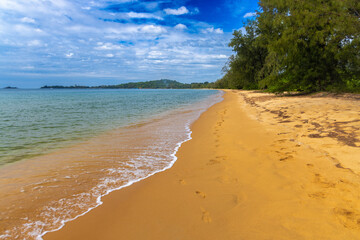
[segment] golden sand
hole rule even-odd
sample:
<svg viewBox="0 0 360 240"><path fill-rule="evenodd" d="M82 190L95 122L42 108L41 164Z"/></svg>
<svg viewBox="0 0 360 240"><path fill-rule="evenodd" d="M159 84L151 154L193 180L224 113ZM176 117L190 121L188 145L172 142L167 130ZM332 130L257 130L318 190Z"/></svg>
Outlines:
<svg viewBox="0 0 360 240"><path fill-rule="evenodd" d="M47 234L43 239L101 239L105 240L116 239L161 239L167 240L178 239L277 239L360 239L360 150L359 146L360 132L360 107L359 100L342 97L338 99L326 96L304 97L276 97L269 94L240 91L228 91L224 96L224 101L213 106L192 125L192 140L184 143L177 154L178 160L172 168L122 190L117 191L103 198L104 204L74 221L68 223L59 231Z"/></svg>

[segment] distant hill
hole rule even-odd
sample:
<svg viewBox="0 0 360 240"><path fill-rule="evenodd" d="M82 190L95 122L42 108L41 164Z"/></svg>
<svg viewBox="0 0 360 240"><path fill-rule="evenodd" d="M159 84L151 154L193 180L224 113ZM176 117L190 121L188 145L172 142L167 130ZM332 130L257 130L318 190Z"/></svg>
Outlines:
<svg viewBox="0 0 360 240"><path fill-rule="evenodd" d="M57 85L53 86L44 86L40 88L43 89L180 89L203 88L212 88L213 83L206 82L202 83L196 83L186 84L178 82L173 80L166 79L162 79L160 80L149 81L141 82L134 82L115 85L111 85L91 86L93 87L87 86L81 86L77 85L71 86L61 86Z"/></svg>
<svg viewBox="0 0 360 240"><path fill-rule="evenodd" d="M4 89L17 89L19 88L15 87L7 86L9 87L4 87Z"/></svg>

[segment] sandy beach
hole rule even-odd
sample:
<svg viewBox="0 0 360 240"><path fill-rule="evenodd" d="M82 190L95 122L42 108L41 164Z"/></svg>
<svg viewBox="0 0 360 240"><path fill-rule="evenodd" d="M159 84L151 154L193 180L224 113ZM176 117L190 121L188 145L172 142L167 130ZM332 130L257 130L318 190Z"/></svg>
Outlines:
<svg viewBox="0 0 360 240"><path fill-rule="evenodd" d="M114 192L103 198L103 204L85 215L67 224L61 230L46 234L43 239L50 240L95 239L99 240L172 239L317 239L360 239L360 100L353 95L336 96L325 94L320 94L308 96L280 97L270 94L245 91L226 91L223 101L209 108L192 126L192 139L182 145L177 154L178 159L172 168L128 187Z"/></svg>

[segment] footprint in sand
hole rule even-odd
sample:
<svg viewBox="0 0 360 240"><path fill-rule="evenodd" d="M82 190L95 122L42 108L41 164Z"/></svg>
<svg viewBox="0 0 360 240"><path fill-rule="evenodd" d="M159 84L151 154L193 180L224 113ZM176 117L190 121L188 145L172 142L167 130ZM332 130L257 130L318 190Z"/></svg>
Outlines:
<svg viewBox="0 0 360 240"><path fill-rule="evenodd" d="M211 159L208 163L207 165L213 165L221 163L220 162L220 161L213 159Z"/></svg>
<svg viewBox="0 0 360 240"><path fill-rule="evenodd" d="M245 195L241 193L239 194L241 195L235 194L231 194L232 193L228 194L222 194L221 200L222 198L222 203L220 207L219 205L219 209L223 210L224 211L228 211L232 209L237 206L241 202L245 199Z"/></svg>
<svg viewBox="0 0 360 240"><path fill-rule="evenodd" d="M325 199L327 196L327 194L323 192L316 192L314 193L309 194L307 195L311 198L320 199Z"/></svg>
<svg viewBox="0 0 360 240"><path fill-rule="evenodd" d="M216 156L216 159L227 160L227 156Z"/></svg>
<svg viewBox="0 0 360 240"><path fill-rule="evenodd" d="M344 225L344 227L354 229L359 229L360 227L360 214L354 210L342 208L334 208L333 211L337 217L340 223Z"/></svg>
<svg viewBox="0 0 360 240"><path fill-rule="evenodd" d="M201 198L205 199L206 198L206 194L200 191L195 191L195 194Z"/></svg>
<svg viewBox="0 0 360 240"><path fill-rule="evenodd" d="M201 207L202 215L202 221L206 223L210 223L212 222L212 218L210 217L210 213L204 209L202 208Z"/></svg>
<svg viewBox="0 0 360 240"><path fill-rule="evenodd" d="M336 183L335 183L328 181L319 174L317 172L314 176L314 183L318 184L322 187L325 188L332 188L336 187Z"/></svg>
<svg viewBox="0 0 360 240"><path fill-rule="evenodd" d="M179 182L181 185L186 185L186 181L182 179L180 179Z"/></svg>
<svg viewBox="0 0 360 240"><path fill-rule="evenodd" d="M280 159L279 160L279 161L283 161L290 160L294 158L292 155L289 155L284 157Z"/></svg>

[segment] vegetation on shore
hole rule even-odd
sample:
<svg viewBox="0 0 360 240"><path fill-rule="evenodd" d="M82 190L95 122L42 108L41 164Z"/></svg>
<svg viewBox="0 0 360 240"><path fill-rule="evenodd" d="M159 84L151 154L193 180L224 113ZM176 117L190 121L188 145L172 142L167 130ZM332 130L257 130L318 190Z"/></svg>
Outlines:
<svg viewBox="0 0 360 240"><path fill-rule="evenodd" d="M2 88L4 89L17 89L17 87L7 86L7 87Z"/></svg>
<svg viewBox="0 0 360 240"><path fill-rule="evenodd" d="M215 84L206 82L202 83L192 83L188 84L182 83L172 80L164 79L159 80L150 81L142 82L134 82L115 85L88 86L81 86L77 85L73 86L58 86L60 85L54 86L44 86L40 88L42 89L190 89L209 88L213 88Z"/></svg>
<svg viewBox="0 0 360 240"><path fill-rule="evenodd" d="M311 1L295 0L259 0L259 8L255 19L246 22L245 31L238 30L233 33L233 37L229 45L235 53L230 58L223 70L225 75L215 83L215 88L250 89L264 89L272 92L295 91L305 92L326 91L337 91L360 92L360 0L315 0Z"/></svg>

